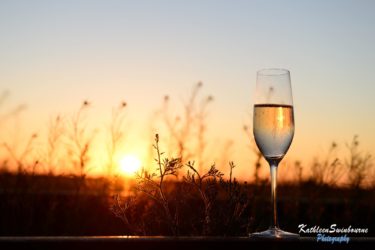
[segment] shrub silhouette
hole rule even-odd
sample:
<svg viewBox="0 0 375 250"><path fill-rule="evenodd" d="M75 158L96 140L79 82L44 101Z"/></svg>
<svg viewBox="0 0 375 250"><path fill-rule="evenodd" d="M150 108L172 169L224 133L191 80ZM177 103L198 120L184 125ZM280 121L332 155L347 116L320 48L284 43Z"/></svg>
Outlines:
<svg viewBox="0 0 375 250"><path fill-rule="evenodd" d="M112 110L112 116L107 127L107 161L104 165L110 178L90 176L93 149L101 142L95 140L96 130L86 120L91 104L87 101L83 101L76 114L65 116L57 115L50 120L46 137L32 133L22 144L13 144L7 141L2 142L3 157L0 168L0 235L109 235L113 234L144 235L192 235L245 236L249 233L267 227L269 215L269 179L261 179L259 173L263 158L254 145L249 148L254 154L254 181L245 182L236 178L236 166L228 154L218 165L208 159L206 137L208 108L214 98L209 95L199 99L202 83L197 83L184 105L181 115L170 114L171 98L166 96L157 116L167 128L166 135L155 135L153 146L154 162L137 173L135 180L127 180L131 191L125 196L121 195L123 182L120 178L114 178L115 158L126 137L125 118L128 103L122 102ZM283 228L295 232L299 223L316 224L339 223L343 225L353 225L373 227L375 223L375 205L372 197L375 192L375 174L372 155L360 148L358 136L354 136L352 141L346 145L347 156L337 157L336 150L343 146L333 142L324 156L313 159L311 166L307 160L295 162L294 168L290 170L295 179L279 184L279 212ZM0 125L23 110L23 105L1 116ZM160 148L161 138L172 138L166 150ZM244 130L251 140L251 130L245 126ZM0 104L6 100L6 94L0 97ZM61 168L73 170L61 172ZM223 174L225 167L229 175ZM302 173L309 168L313 171ZM231 143L223 148L229 149ZM38 151L39 146L44 150Z"/></svg>

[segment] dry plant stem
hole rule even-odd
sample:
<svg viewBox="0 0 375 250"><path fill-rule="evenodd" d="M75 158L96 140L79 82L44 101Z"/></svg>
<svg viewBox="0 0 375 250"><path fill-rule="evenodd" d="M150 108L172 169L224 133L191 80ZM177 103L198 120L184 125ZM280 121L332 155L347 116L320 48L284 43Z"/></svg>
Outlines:
<svg viewBox="0 0 375 250"><path fill-rule="evenodd" d="M215 165L212 165L210 169L206 174L202 175L199 172L194 166L194 162L188 162L186 165L189 169L193 171L192 175L188 170L187 177L184 178L186 182L194 186L199 193L204 205L204 221L203 234L208 236L211 232L211 213L213 202L213 200L208 196L206 192L211 190L205 190L204 184L209 185L208 188L210 188L210 185L213 185L217 178L222 179L223 174L215 168ZM214 183L210 183L210 178L211 180ZM205 180L207 180L205 184Z"/></svg>
<svg viewBox="0 0 375 250"><path fill-rule="evenodd" d="M89 152L91 148L91 144L94 134L88 134L86 124L83 123L83 117L84 112L90 105L89 101L84 101L81 106L77 113L73 116L71 126L72 130L68 138L71 144L71 148L73 155L71 160L74 167L78 168L78 175L76 185L76 191L77 198L80 192L83 185L84 185L87 173L87 166L89 159Z"/></svg>
<svg viewBox="0 0 375 250"><path fill-rule="evenodd" d="M37 134L32 134L26 144L21 154L17 156L16 149L12 147L10 147L7 143L3 143L5 148L13 159L16 162L17 166L18 173L22 174L25 171L24 166L25 163L24 162L25 158L32 152L33 148L33 144L36 138L37 138Z"/></svg>
<svg viewBox="0 0 375 250"><path fill-rule="evenodd" d="M162 110L163 118L163 119L172 138L173 138L176 140L179 150L179 155L181 155L181 148L185 147L184 146L183 143L181 146L180 136L179 132L178 134L177 126L180 120L180 118L173 119L173 121L172 122L169 116L169 100L170 100L169 96L165 96L164 98L164 102ZM171 148L175 145L171 145L170 148Z"/></svg>
<svg viewBox="0 0 375 250"><path fill-rule="evenodd" d="M205 135L206 131L207 106L213 99L212 95L202 99L200 103L197 101L199 93L203 85L200 81L194 87L187 101L184 102L184 108L182 116L170 116L169 111L169 104L170 100L169 96L165 96L162 111L162 118L171 136L170 143L169 142L170 148L177 148L177 153L180 158L182 163L184 164L193 156L197 158L198 167L198 171L202 172L202 166L204 159L206 144Z"/></svg>
<svg viewBox="0 0 375 250"><path fill-rule="evenodd" d="M177 170L182 167L179 158L171 159L166 158L162 161L161 155L164 153L160 152L159 143L159 137L157 133L155 136L155 143L153 146L156 151L157 155L156 161L158 168L157 167L158 174L154 173L149 174L143 168L141 173L137 173L136 177L138 181L137 190L143 193L152 199L162 207L167 218L167 222L171 231L174 236L178 235L178 215L177 206L173 216L172 212L169 206L169 202L164 189L164 184L166 176L170 175L177 176ZM158 181L154 180L155 177L157 177Z"/></svg>
<svg viewBox="0 0 375 250"><path fill-rule="evenodd" d="M88 143L84 143L84 145L81 144L82 138L81 139L84 129L80 130L81 115L84 109L87 106L86 101L81 107L73 121L74 141L77 147L79 156L79 162L80 176L83 177L84 175L86 161L86 157L85 157L87 153L89 148L89 144Z"/></svg>
<svg viewBox="0 0 375 250"><path fill-rule="evenodd" d="M204 154L206 147L205 132L206 134L206 126L207 108L208 104L213 101L213 96L209 96L203 100L198 111L197 118L197 124L198 128L197 137L198 144L197 151L197 155L199 171L202 172L203 170L202 168L204 160Z"/></svg>
<svg viewBox="0 0 375 250"><path fill-rule="evenodd" d="M207 196L203 188L203 180L199 173L193 166L193 164L188 163L188 165L187 166L197 175L198 179L198 183L197 183L194 181L193 183L196 188L198 191L203 201L205 210L204 211L205 216L204 217L204 224L203 233L206 235L209 231L209 227L211 220L210 215L211 205L210 201Z"/></svg>
<svg viewBox="0 0 375 250"><path fill-rule="evenodd" d="M232 196L232 179L233 169L235 166L233 162L230 162L229 165L230 165L230 169L229 182L229 192L231 198Z"/></svg>
<svg viewBox="0 0 375 250"><path fill-rule="evenodd" d="M337 148L337 143L333 142L330 147L328 152L324 159L321 162L319 159L315 159L311 168L312 172L312 178L317 184L322 185L326 184L331 185L336 185L343 175L343 170L342 165L339 159L335 157L335 153Z"/></svg>
<svg viewBox="0 0 375 250"><path fill-rule="evenodd" d="M252 129L249 129L249 127L245 125L243 128L244 132L245 132L249 139L252 143L250 146L250 147L252 151L255 155L256 156L254 172L255 186L257 187L259 184L260 179L259 176L259 172L261 168L261 162L263 158L263 156L261 152L260 152L258 148L255 144L254 138L252 133Z"/></svg>
<svg viewBox="0 0 375 250"><path fill-rule="evenodd" d="M61 116L58 115L58 116L50 121L47 138L48 142L48 145L46 159L46 165L48 168L48 173L51 175L55 174L54 173L55 163L59 161L57 159L56 161L59 143L61 138L64 133Z"/></svg>
<svg viewBox="0 0 375 250"><path fill-rule="evenodd" d="M349 180L349 184L352 188L357 190L361 188L366 178L370 172L373 165L371 154L367 153L363 154L363 153L359 151L359 144L358 137L359 136L355 135L350 145L347 145L350 153L349 160L348 158L345 162L348 172Z"/></svg>
<svg viewBox="0 0 375 250"><path fill-rule="evenodd" d="M109 134L110 140L108 146L107 144L107 149L108 159L107 168L108 176L112 176L113 174L114 166L114 162L117 151L121 144L124 138L124 133L123 131L125 115L124 111L126 106L127 106L127 103L123 101L118 107L113 109L112 112L112 117L111 122L109 128Z"/></svg>
<svg viewBox="0 0 375 250"><path fill-rule="evenodd" d="M120 218L130 232L133 232L138 234L141 233L138 226L135 224L130 222L128 215L130 209L135 203L135 198L130 198L123 201L121 200L120 195L115 195L113 201L114 199L114 204L112 205L110 209L116 217Z"/></svg>
<svg viewBox="0 0 375 250"><path fill-rule="evenodd" d="M163 166L163 164L161 161L161 153L159 147L159 136L160 135L156 134L155 139L155 146L154 144L157 154L157 162L159 170L160 176L160 178L158 188L159 193L161 198L161 202L167 216L173 235L177 235L177 229L175 221L172 216L171 212L168 205L168 201L166 197L164 192L163 185L164 178L166 175L166 166Z"/></svg>
<svg viewBox="0 0 375 250"><path fill-rule="evenodd" d="M185 105L185 114L184 112L185 118L185 122L182 130L180 134L180 138L178 142L180 152L179 152L182 162L190 157L191 152L186 154L186 148L185 144L186 140L190 135L191 131L191 126L194 121L193 115L194 113L195 101L199 92L200 88L202 87L202 83L200 81L193 89L193 91L190 97L188 102Z"/></svg>
<svg viewBox="0 0 375 250"><path fill-rule="evenodd" d="M230 213L230 215L226 221L227 230L228 228L229 230L233 222L238 221L245 211L249 204L249 200L248 191L244 191L244 192L240 189L242 189L241 185L237 182L235 177L233 177L233 169L237 166L235 166L234 162L230 161L229 164L230 169L229 176L229 180L227 181L221 180L221 184L224 185L225 190L229 189L228 190L228 207L229 209L233 209ZM244 197L246 197L246 201L243 201Z"/></svg>
<svg viewBox="0 0 375 250"><path fill-rule="evenodd" d="M114 207L116 207L116 210L112 209L112 210L118 218L120 218L125 224L129 226L130 225L129 220L127 216L127 211L129 208L129 203L127 203L125 202L123 206L122 203L120 199L119 195L116 195L114 201L115 199L115 203Z"/></svg>

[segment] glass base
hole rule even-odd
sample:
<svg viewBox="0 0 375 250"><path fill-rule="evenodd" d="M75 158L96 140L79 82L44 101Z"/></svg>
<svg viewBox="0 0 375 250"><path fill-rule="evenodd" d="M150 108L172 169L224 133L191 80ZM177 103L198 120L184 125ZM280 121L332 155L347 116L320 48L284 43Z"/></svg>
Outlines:
<svg viewBox="0 0 375 250"><path fill-rule="evenodd" d="M264 231L260 232L256 232L249 235L252 238L273 239L287 239L292 240L299 239L299 234L297 234L289 232L284 231L277 227L273 227L275 228L270 228Z"/></svg>

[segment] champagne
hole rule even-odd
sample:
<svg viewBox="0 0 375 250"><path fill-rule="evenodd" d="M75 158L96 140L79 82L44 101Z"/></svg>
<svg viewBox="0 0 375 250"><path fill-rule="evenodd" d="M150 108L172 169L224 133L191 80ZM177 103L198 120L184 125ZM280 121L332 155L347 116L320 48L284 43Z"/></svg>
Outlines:
<svg viewBox="0 0 375 250"><path fill-rule="evenodd" d="M254 118L253 131L256 143L262 153L267 160L277 159L281 160L286 153L290 146L294 135L294 123L293 106L289 105L273 104L256 104L254 107Z"/></svg>
<svg viewBox="0 0 375 250"><path fill-rule="evenodd" d="M284 231L279 228L277 212L277 175L278 165L290 147L294 134L294 122L292 90L290 76L290 72L285 69L273 69L264 69L257 72L254 112L253 115L253 132L256 143L259 149L270 165L271 189L271 200L272 214L270 227L264 231L251 234L251 237L270 239L292 238L297 239L299 235Z"/></svg>

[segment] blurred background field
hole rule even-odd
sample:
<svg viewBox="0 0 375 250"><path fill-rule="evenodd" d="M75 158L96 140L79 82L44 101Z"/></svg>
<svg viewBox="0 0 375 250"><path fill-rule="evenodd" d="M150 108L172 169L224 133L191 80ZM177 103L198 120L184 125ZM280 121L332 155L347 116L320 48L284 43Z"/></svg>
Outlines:
<svg viewBox="0 0 375 250"><path fill-rule="evenodd" d="M127 128L126 112L128 103L122 102L112 110L112 118L103 131L107 135L104 166L101 174L89 172L95 167L95 143L101 142L93 139L97 130L89 128L87 112L91 104L86 100L72 116L57 116L49 122L45 139L32 133L28 140L19 144L3 143L0 180L0 235L185 235L242 236L267 227L270 217L269 195L270 185L268 176L262 172L267 172L268 166L253 143L251 125L243 125L243 136L249 138L248 149L252 166L245 176L238 176L236 163L230 160L230 144L216 163L209 159L210 152L206 149L207 133L206 111L213 100L212 96L198 97L203 85L199 82L194 88L181 114L172 120L168 109L169 97L164 97L161 109L155 112L154 120L159 119L159 125L167 127L165 135L155 134L150 143L149 157L138 161L125 161L118 154L125 143L129 143L126 138ZM280 225L285 229L296 232L299 224L326 226L336 224L340 227L369 227L369 236L373 234L375 203L373 199L375 193L373 157L362 148L358 136L354 136L352 140L343 146L333 142L324 153L307 162L295 161L279 166L279 201ZM344 146L346 154L338 155L337 149ZM10 116L17 116L17 112L9 112Z"/></svg>
<svg viewBox="0 0 375 250"><path fill-rule="evenodd" d="M113 182L103 178L87 178L83 181L76 176L35 175L3 172L0 176L1 184L0 229L1 235L197 235L234 236L243 236L255 230L261 230L268 226L270 213L269 206L269 182L262 179L258 184L221 180L211 181L203 184L202 191L206 195L202 196L199 189L188 182L166 181L163 185L168 210L164 207L160 197L156 194L156 200L139 191L120 197L122 182L118 184L116 191L113 186ZM374 214L374 187L361 188L339 187L317 182L313 179L290 183L279 183L279 203L280 225L291 231L296 231L299 224L329 226L333 224L344 227L369 227L369 236L373 236ZM133 180L130 187L136 187L137 183Z"/></svg>

